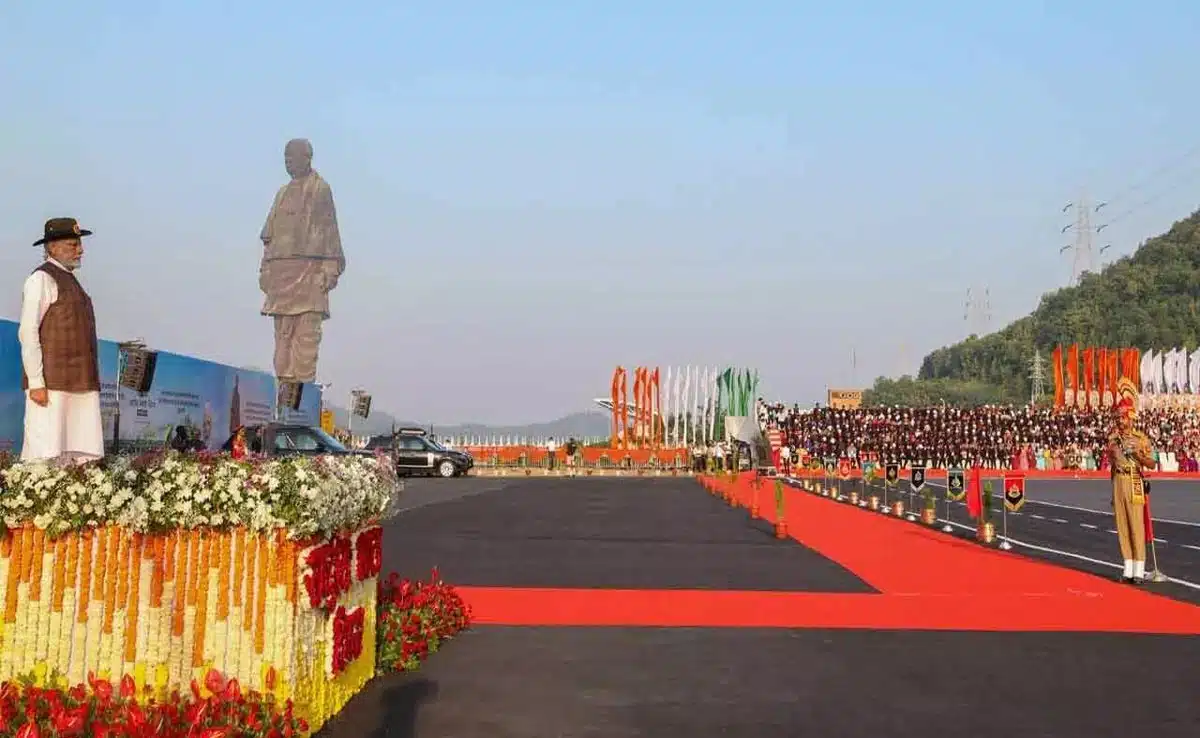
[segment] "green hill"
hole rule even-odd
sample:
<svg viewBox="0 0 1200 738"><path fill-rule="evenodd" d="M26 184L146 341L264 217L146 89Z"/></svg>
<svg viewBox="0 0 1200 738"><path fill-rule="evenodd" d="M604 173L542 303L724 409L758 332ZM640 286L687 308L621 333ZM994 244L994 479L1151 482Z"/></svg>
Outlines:
<svg viewBox="0 0 1200 738"><path fill-rule="evenodd" d="M868 404L921 404L944 401L954 404L979 404L989 402L1028 402L1030 395L1030 364L1036 350L1040 352L1049 370L1049 355L1055 346L1076 343L1093 346L1150 348L1195 347L1200 343L1200 210L1148 241L1132 255L1116 261L1097 274L1085 274L1079 285L1044 294L1036 310L997 332L983 336L972 336L957 344L937 349L924 358L917 378L879 379L863 398ZM1047 391L1052 390L1049 371Z"/></svg>

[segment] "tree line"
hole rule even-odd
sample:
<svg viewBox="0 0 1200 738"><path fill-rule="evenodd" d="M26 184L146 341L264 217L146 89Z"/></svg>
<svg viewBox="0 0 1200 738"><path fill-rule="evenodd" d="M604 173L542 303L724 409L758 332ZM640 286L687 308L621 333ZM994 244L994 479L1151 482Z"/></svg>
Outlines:
<svg viewBox="0 0 1200 738"><path fill-rule="evenodd" d="M1044 360L1047 393L1054 392L1050 355L1055 346L1076 343L1086 346L1127 347L1156 350L1200 345L1200 211L1174 224L1168 232L1145 242L1133 255L1122 258L1095 273L1084 273L1079 284L1045 294L1034 312L989 335L969 337L961 342L934 350L923 359L917 377L879 378L864 394L864 404L891 405L1025 403L1031 398L1031 363L1036 351Z"/></svg>

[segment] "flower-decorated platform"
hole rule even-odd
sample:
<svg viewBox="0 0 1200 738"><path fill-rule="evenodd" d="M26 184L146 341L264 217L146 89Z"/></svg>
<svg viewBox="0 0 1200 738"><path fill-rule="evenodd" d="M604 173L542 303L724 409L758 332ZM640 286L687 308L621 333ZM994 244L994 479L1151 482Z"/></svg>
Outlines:
<svg viewBox="0 0 1200 738"><path fill-rule="evenodd" d="M315 731L374 676L376 603L383 530L376 524L392 510L398 486L392 466L367 456L242 460L221 456L159 455L135 459L117 458L83 468L58 468L44 464L14 464L0 472L0 504L5 530L0 543L0 681L30 676L36 684L67 686L89 682L89 674L116 681L130 676L139 693L162 695L184 689L214 670L246 687L289 701Z"/></svg>

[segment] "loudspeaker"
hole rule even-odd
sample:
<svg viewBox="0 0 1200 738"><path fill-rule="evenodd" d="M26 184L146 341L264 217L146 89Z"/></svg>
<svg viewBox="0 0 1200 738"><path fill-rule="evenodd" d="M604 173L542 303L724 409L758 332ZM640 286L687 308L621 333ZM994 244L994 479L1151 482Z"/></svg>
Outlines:
<svg viewBox="0 0 1200 738"><path fill-rule="evenodd" d="M152 385L156 362L158 353L140 348L128 347L119 349L124 360L119 379L120 386L142 393L148 392Z"/></svg>
<svg viewBox="0 0 1200 738"><path fill-rule="evenodd" d="M354 395L353 411L355 415L364 419L369 417L372 397L364 393L360 393Z"/></svg>

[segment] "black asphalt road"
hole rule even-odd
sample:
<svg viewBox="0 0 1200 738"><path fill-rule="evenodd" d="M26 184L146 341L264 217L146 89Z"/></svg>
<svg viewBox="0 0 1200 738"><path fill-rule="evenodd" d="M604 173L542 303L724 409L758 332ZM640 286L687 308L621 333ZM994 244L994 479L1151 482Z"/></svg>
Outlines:
<svg viewBox="0 0 1200 738"><path fill-rule="evenodd" d="M767 526L751 526L747 515L700 491L692 478L633 480L623 478L545 479L522 480L428 480L408 488L407 509L387 524L383 569L422 578L436 565L445 579L460 585L568 588L721 589L868 593L875 591L843 567L794 542L776 540Z"/></svg>
<svg viewBox="0 0 1200 738"><path fill-rule="evenodd" d="M1119 576L1121 560L1110 504L1111 486L1104 480L1026 480L1026 504L1019 512L1007 514L1007 533L1017 552L1110 577ZM1154 519L1155 547L1160 571L1177 581L1148 585L1157 592L1200 604L1200 481L1152 481L1151 508ZM929 484L938 496L938 517L951 523L958 535L973 536L974 525L963 501L946 506L944 480L930 480ZM1001 480L994 480L994 518L999 533L1002 529ZM899 489L909 507L920 499L910 495L907 481L901 481ZM859 482L843 482L843 490L862 489Z"/></svg>
<svg viewBox="0 0 1200 738"><path fill-rule="evenodd" d="M1194 738L1200 734L1200 704L1193 691L1200 682L1200 638L1089 634L964 633L730 629L539 628L486 627L469 632L430 659L420 672L376 680L329 729L328 738L798 738L931 738L960 735L976 738L1126 738L1134 734L1160 738Z"/></svg>
<svg viewBox="0 0 1200 738"><path fill-rule="evenodd" d="M1199 733L1200 638L1103 634L1049 634L781 629L479 627L449 643L416 673L377 679L322 731L322 738L688 738L831 736L839 738L925 738L963 733L980 738L1035 736L1106 738L1135 734L1166 738L1195 738ZM646 580L706 582L718 558L755 560L761 569L801 569L796 575L771 572L755 575L776 580L826 578L825 589L844 580L810 551L794 557L754 540L745 514L672 480L435 480L409 487L405 511L387 525L384 567L402 565L442 539L466 543L441 549L439 564L444 572L478 573L476 541L489 540L510 569L502 583L515 584L530 576L519 568L528 565L575 587L596 587L614 571L558 556L540 562L539 543L546 540L584 541L595 557L604 557L606 541L692 547L691 572L678 559L648 551L637 564ZM750 569L743 563L725 562L725 573ZM502 578L501 566L487 572L489 580Z"/></svg>

